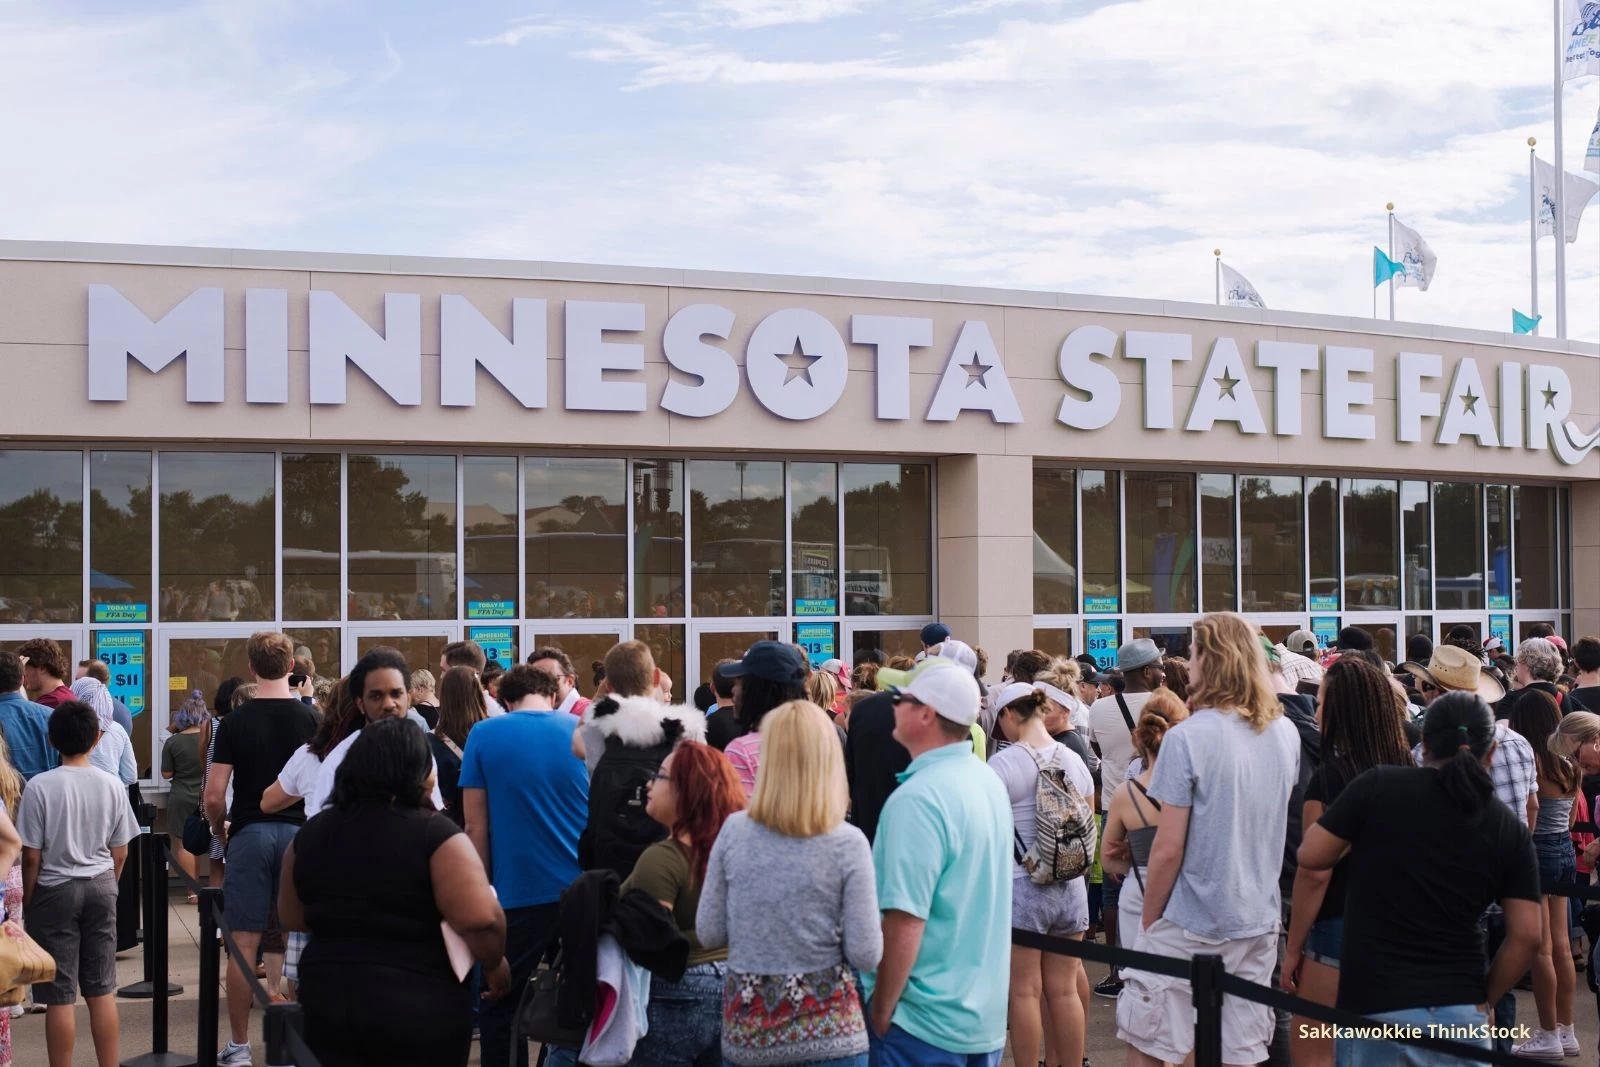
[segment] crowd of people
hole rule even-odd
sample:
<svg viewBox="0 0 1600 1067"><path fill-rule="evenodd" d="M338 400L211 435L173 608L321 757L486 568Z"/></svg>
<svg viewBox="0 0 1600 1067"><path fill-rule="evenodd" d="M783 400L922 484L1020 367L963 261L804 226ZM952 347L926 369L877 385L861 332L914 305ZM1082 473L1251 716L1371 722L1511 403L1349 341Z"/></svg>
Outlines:
<svg viewBox="0 0 1600 1067"><path fill-rule="evenodd" d="M1513 1025L1515 985L1530 981L1537 1008L1517 1053L1553 1060L1575 1055L1576 945L1600 930L1561 893L1599 862L1600 639L1529 635L1503 661L1470 631L1408 642L1406 662L1386 664L1356 626L1324 650L1307 630L1275 642L1240 615L1216 612L1199 619L1181 659L1139 637L1118 648L1114 665L1014 649L992 685L985 654L930 623L917 656L811 663L800 647L768 640L715 665L692 703L678 703L646 644L625 640L607 653L587 698L570 656L549 647L498 673L472 641L449 644L438 664L411 664L393 647L369 650L343 678L316 685L314 665L280 632L255 633L245 648L252 676L191 693L171 720L161 759L176 858L224 888L224 917L245 958L261 958L272 996L301 1002L308 1042L323 1064L466 1064L475 1031L484 1065L527 1064L523 999L545 996L562 1033L540 1049L543 1064L996 1066L1009 1042L1013 1063L1076 1067L1085 1056L1089 998L1112 997L1129 1064L1181 1063L1194 1051L1193 995L1186 981L1124 967L1094 984L1077 956L1011 944L1014 928L1067 940L1092 937L1173 958L1219 953L1231 974L1388 1022ZM0 656L0 856L7 914L57 959L57 979L31 991L44 1012L51 1067L72 1063L76 997L84 997L100 1067L118 1063L115 983L119 882L134 835L129 736L92 661L71 684L59 647L40 640ZM1327 1040L1256 1003L1224 998L1225 1063L1444 1063L1436 1054L1367 1040ZM251 981L229 958L225 1067L250 1064ZM10 1014L0 1010L0 1067L8 1062Z"/></svg>

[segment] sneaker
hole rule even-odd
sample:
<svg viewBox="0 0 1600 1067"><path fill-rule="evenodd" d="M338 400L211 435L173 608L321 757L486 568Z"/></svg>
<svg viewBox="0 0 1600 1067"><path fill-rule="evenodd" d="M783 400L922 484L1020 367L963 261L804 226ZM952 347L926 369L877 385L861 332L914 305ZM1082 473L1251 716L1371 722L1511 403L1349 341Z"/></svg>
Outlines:
<svg viewBox="0 0 1600 1067"><path fill-rule="evenodd" d="M1534 1059L1549 1060L1558 1060L1564 1058L1565 1054L1561 1040L1556 1031L1535 1030L1529 1039L1513 1046L1512 1050L1515 1055Z"/></svg>
<svg viewBox="0 0 1600 1067"><path fill-rule="evenodd" d="M1577 1057L1580 1053L1580 1049L1573 1025L1558 1025L1557 1032L1565 1057Z"/></svg>
<svg viewBox="0 0 1600 1067"><path fill-rule="evenodd" d="M1118 997L1123 989L1123 982L1113 975L1108 977L1093 987L1093 994L1103 998L1114 999Z"/></svg>
<svg viewBox="0 0 1600 1067"><path fill-rule="evenodd" d="M218 1067L252 1067L252 1058L250 1044L239 1044L229 1041L219 1053L217 1061Z"/></svg>

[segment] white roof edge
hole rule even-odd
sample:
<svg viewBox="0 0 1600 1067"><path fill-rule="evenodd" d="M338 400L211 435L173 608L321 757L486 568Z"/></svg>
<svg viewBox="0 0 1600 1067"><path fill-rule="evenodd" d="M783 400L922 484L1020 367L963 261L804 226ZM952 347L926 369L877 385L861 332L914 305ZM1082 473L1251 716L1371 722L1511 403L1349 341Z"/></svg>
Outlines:
<svg viewBox="0 0 1600 1067"><path fill-rule="evenodd" d="M1170 300L927 283L619 265L375 254L0 239L0 261L41 261L137 265L486 278L613 283L923 301L1185 318L1263 326L1368 334L1505 347L1529 351L1600 356L1600 345L1440 325L1300 312L1235 308Z"/></svg>

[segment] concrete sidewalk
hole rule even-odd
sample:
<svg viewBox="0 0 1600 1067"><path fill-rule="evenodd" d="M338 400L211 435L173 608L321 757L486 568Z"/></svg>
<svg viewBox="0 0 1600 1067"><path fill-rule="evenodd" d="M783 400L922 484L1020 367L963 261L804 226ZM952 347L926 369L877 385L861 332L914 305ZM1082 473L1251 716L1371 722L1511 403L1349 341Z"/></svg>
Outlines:
<svg viewBox="0 0 1600 1067"><path fill-rule="evenodd" d="M184 993L170 1000L169 1049L192 1054L197 1045L199 981L198 908L186 903L183 893L173 892L169 902L169 954L171 979L184 987ZM1119 1067L1125 1060L1125 1051L1115 1032L1115 1001L1090 996L1087 1054L1097 1067ZM151 1050L152 1044L150 1000L119 1000L120 1034L119 1063ZM43 1015L31 1015L11 1020L14 1067L43 1067L47 1062ZM1598 1032L1595 1002L1579 974L1575 1010L1577 1028L1584 1055L1578 1062L1593 1062ZM96 1067L86 1011L80 1002L78 1009L78 1036L73 1067ZM135 949L118 960L119 988L140 981L143 976L143 949ZM255 1065L266 1065L265 1048L261 1034L262 1013L254 1010L251 1017L251 1038ZM1533 1022L1536 1018L1532 993L1518 992L1518 1021ZM221 1042L228 1040L225 997L219 989ZM1097 982L1106 972L1102 965L1090 964L1090 982ZM469 1062L478 1066L478 1050L475 1042ZM1008 1050L1004 1064L1013 1064Z"/></svg>

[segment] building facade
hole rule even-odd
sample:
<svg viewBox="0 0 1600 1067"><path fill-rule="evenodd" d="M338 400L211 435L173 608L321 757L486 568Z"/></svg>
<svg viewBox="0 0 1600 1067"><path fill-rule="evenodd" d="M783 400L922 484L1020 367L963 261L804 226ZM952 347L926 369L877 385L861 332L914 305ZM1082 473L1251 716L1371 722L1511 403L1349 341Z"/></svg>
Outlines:
<svg viewBox="0 0 1600 1067"><path fill-rule="evenodd" d="M505 664L546 643L567 649L589 689L589 665L621 637L647 640L685 697L717 662L763 637L800 642L816 660L873 650L916 652L918 628L935 617L990 654L994 675L1009 648L1109 655L1128 637L1147 634L1180 651L1198 613L1238 609L1275 633L1363 624L1392 660L1410 632L1439 635L1458 623L1512 640L1540 621L1567 635L1600 632L1600 367L1595 346L1369 320L1031 292L562 264L0 242L0 353L16 403L0 453L0 648L40 635L111 664L115 692L135 710L140 770L155 765L171 710L244 668L242 640L259 627L285 628L331 678L375 644L397 645L415 666L435 668L444 642L473 636Z"/></svg>

